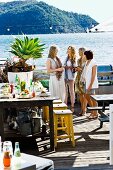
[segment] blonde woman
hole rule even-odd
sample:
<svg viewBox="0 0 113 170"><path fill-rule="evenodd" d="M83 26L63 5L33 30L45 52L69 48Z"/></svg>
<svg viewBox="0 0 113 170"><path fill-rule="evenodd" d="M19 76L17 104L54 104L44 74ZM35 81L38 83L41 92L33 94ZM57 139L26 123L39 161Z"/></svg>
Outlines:
<svg viewBox="0 0 113 170"><path fill-rule="evenodd" d="M71 108L74 108L75 98L75 93L74 86L75 76L76 60L76 52L74 47L73 46L69 46L67 50L67 56L64 64L65 72L65 77L66 91L66 95L65 102L67 105L68 93L68 88L69 86L69 90L71 102Z"/></svg>
<svg viewBox="0 0 113 170"><path fill-rule="evenodd" d="M79 48L79 58L77 62L78 63L77 72L78 70L77 75L75 81L75 91L79 96L81 107L81 112L79 113L80 117L82 114L83 116L86 111L86 101L84 93L84 89L83 84L80 80L81 78L82 71L84 67L86 60L85 55L84 57L85 48L81 47L83 48Z"/></svg>
<svg viewBox="0 0 113 170"><path fill-rule="evenodd" d="M65 89L64 74L63 75L64 67L63 69L62 64L58 56L58 50L57 46L54 45L50 47L47 61L46 65L47 69L47 71L50 75L49 86L49 90L52 96L57 97L59 97L62 101L63 103L65 99Z"/></svg>

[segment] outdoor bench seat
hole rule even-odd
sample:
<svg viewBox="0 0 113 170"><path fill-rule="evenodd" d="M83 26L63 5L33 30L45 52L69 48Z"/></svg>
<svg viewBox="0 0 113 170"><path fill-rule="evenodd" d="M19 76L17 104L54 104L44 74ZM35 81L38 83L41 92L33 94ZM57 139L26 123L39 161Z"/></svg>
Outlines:
<svg viewBox="0 0 113 170"><path fill-rule="evenodd" d="M100 128L104 127L103 126L104 121L105 122L109 122L109 114L102 114L102 115L98 117L98 118L100 122Z"/></svg>
<svg viewBox="0 0 113 170"><path fill-rule="evenodd" d="M100 122L100 128L104 127L103 126L103 122L109 122L109 114L106 114L102 111L103 107L101 106L97 106L95 107L87 107L88 112L89 111L98 110L98 112L100 115L98 118ZM105 110L109 110L109 106L107 106L106 105Z"/></svg>
<svg viewBox="0 0 113 170"><path fill-rule="evenodd" d="M89 111L96 110L102 110L104 108L101 106L98 106L94 107L87 107L88 112ZM107 106L106 105L105 110L109 110L109 106Z"/></svg>

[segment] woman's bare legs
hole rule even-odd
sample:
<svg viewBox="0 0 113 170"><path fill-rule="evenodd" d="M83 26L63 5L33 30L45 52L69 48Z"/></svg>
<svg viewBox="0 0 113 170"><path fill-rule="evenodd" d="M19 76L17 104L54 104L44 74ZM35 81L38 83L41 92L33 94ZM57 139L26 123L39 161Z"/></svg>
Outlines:
<svg viewBox="0 0 113 170"><path fill-rule="evenodd" d="M67 104L68 96L68 81L65 81L65 85L66 89L65 87L66 91L65 100L65 104Z"/></svg>
<svg viewBox="0 0 113 170"><path fill-rule="evenodd" d="M86 99L90 107L93 107L98 106L97 102L92 99L89 94L85 94ZM91 111L92 118L94 116L95 118L98 114L98 112L97 111Z"/></svg>
<svg viewBox="0 0 113 170"><path fill-rule="evenodd" d="M70 80L68 81L69 89L70 96L71 102L71 107L74 107L75 99L75 95L74 84L74 80Z"/></svg>
<svg viewBox="0 0 113 170"><path fill-rule="evenodd" d="M87 101L84 94L79 94L80 101L81 105L81 111L80 115L81 115L85 113L87 109L86 110L87 105Z"/></svg>

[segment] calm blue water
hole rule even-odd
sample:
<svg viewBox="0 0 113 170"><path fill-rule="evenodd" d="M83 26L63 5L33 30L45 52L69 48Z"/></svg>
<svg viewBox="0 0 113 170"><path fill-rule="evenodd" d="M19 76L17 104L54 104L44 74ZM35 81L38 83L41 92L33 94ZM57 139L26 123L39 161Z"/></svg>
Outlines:
<svg viewBox="0 0 113 170"><path fill-rule="evenodd" d="M58 45L60 49L59 51L59 55L62 61L64 60L66 56L66 52L69 45L73 45L77 48L77 52L79 47L85 47L93 51L94 53L95 60L96 60L98 64L113 64L113 32L111 33L88 33L90 34L84 33L65 34L55 34L37 35L30 35L30 37L39 37L41 41L41 42L46 44L46 48L44 52L44 57L40 59L36 60L36 65L39 66L45 66L46 61L48 53L49 47L54 44ZM0 38L0 58L4 57L5 58L9 58L13 55L7 51L11 50L10 49L10 45L12 41L13 42L15 37L19 37L17 36L9 35L1 35ZM18 36L20 37L22 36ZM32 62L31 60L30 62Z"/></svg>

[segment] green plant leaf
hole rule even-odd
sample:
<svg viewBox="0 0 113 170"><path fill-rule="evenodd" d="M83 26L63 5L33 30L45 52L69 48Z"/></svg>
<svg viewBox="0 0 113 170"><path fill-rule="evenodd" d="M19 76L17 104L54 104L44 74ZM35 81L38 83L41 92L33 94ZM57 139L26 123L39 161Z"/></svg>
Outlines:
<svg viewBox="0 0 113 170"><path fill-rule="evenodd" d="M31 58L35 59L37 58L41 58L42 56L42 54L45 48L44 49L45 44L41 44L39 38L29 38L28 36L24 36L23 39L19 38L15 38L15 40L13 44L12 43L10 52L15 55L19 57L20 58L27 60Z"/></svg>

